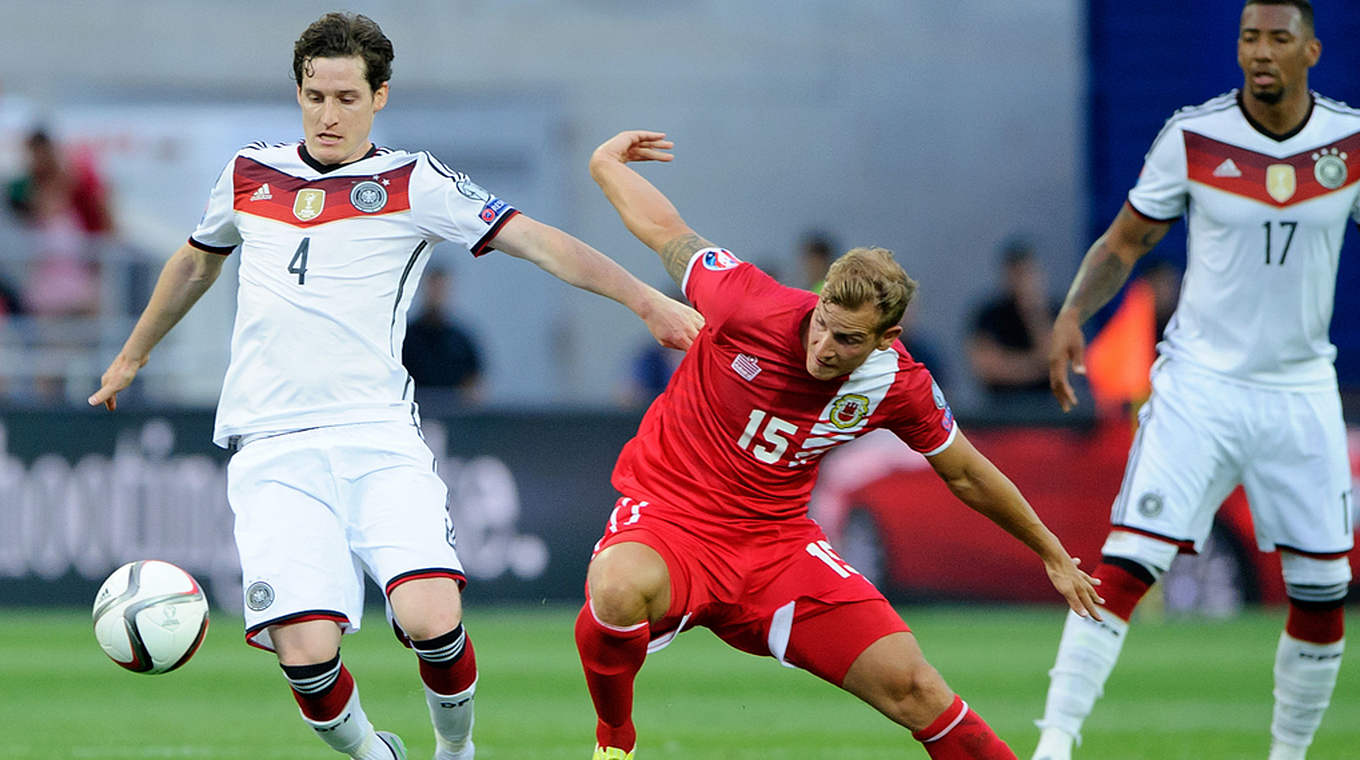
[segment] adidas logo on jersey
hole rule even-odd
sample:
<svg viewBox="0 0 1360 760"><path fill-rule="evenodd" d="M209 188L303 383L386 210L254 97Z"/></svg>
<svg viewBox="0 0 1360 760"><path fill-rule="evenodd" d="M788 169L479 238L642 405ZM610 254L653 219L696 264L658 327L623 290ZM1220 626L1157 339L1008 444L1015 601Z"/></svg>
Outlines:
<svg viewBox="0 0 1360 760"><path fill-rule="evenodd" d="M1242 172L1231 158L1227 158L1219 165L1218 165L1212 173L1214 177L1226 177L1233 178L1242 176Z"/></svg>
<svg viewBox="0 0 1360 760"><path fill-rule="evenodd" d="M254 192L250 198L250 201L256 201L272 199L272 194L268 183L264 183Z"/></svg>

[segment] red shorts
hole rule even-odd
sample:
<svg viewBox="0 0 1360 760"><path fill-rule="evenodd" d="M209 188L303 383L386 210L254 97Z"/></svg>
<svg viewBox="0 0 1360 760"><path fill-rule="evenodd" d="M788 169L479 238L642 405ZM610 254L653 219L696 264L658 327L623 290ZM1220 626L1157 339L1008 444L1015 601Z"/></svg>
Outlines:
<svg viewBox="0 0 1360 760"><path fill-rule="evenodd" d="M697 518L673 507L624 497L617 501L603 538L596 544L594 554L616 543L637 542L656 550L666 562L670 578L671 604L665 616L651 627L650 651L658 651L684 629L703 625L733 647L752 654L774 657L787 666L802 668L838 686L854 661L868 646L884 636L910 630L875 586L837 556L819 526L809 518L773 521L733 519L721 523Z"/></svg>

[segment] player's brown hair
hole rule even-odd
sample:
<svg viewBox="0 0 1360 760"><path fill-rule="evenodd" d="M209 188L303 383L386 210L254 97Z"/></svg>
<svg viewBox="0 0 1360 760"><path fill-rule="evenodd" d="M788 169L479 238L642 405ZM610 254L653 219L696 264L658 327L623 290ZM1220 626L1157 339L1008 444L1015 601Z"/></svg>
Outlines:
<svg viewBox="0 0 1360 760"><path fill-rule="evenodd" d="M1313 7L1310 0L1245 0L1244 9L1252 5L1289 5L1298 9L1304 26L1310 34L1315 32Z"/></svg>
<svg viewBox="0 0 1360 760"><path fill-rule="evenodd" d="M857 247L848 251L831 265L820 294L826 302L848 309L857 309L868 303L875 304L881 316L878 330L879 334L900 322L907 307L916 293L917 284L894 259L892 251L877 247Z"/></svg>
<svg viewBox="0 0 1360 760"><path fill-rule="evenodd" d="M293 71L296 82L301 87L305 71L313 58L360 57L365 67L365 77L373 92L391 78L391 63L394 57L394 48L377 23L364 15L333 12L324 15L307 27L295 43L293 54Z"/></svg>

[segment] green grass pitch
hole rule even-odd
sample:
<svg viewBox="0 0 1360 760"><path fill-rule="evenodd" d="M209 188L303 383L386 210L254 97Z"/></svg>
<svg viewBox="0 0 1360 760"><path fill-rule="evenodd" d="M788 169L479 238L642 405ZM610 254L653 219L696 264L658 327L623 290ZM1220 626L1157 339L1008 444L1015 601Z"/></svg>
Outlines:
<svg viewBox="0 0 1360 760"><path fill-rule="evenodd" d="M108 662L93 640L86 612L0 609L0 726L0 756L22 760L166 758L251 760L337 758L304 728L272 657L243 645L239 620L218 612L202 649L184 669L161 677L131 674ZM638 760L926 758L908 734L854 699L804 673L728 649L705 630L689 632L645 665L637 687ZM1284 612L1270 609L1225 622L1136 620L1119 667L1088 724L1081 759L1265 758L1271 707L1271 663ZM475 736L482 760L587 759L593 743L593 717L572 642L573 608L480 608L473 606L467 620L481 668ZM1039 715L1062 618L1060 610L998 607L906 607L902 611L933 664L1023 758L1028 758L1038 735L1030 722ZM369 613L367 630L345 641L344 658L358 682L366 710L377 725L403 735L413 758L428 759L434 750L413 656L396 643L378 614ZM1360 758L1360 652L1346 660L1334 699L1309 758L1316 760Z"/></svg>

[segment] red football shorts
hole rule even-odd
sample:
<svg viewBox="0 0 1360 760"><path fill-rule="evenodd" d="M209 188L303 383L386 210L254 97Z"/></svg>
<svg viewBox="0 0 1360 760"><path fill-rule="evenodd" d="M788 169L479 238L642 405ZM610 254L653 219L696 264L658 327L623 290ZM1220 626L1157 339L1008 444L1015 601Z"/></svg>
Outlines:
<svg viewBox="0 0 1360 760"><path fill-rule="evenodd" d="M671 603L664 618L651 626L650 653L664 647L682 630L703 625L733 647L752 654L774 657L786 666L802 668L840 687L852 663L868 646L884 636L910 630L875 586L842 560L831 547L819 525L808 518L774 521L735 519L720 522L697 518L671 506L624 497L617 501L603 538L595 545L595 554L616 543L637 542L656 550L665 561L670 575Z"/></svg>

